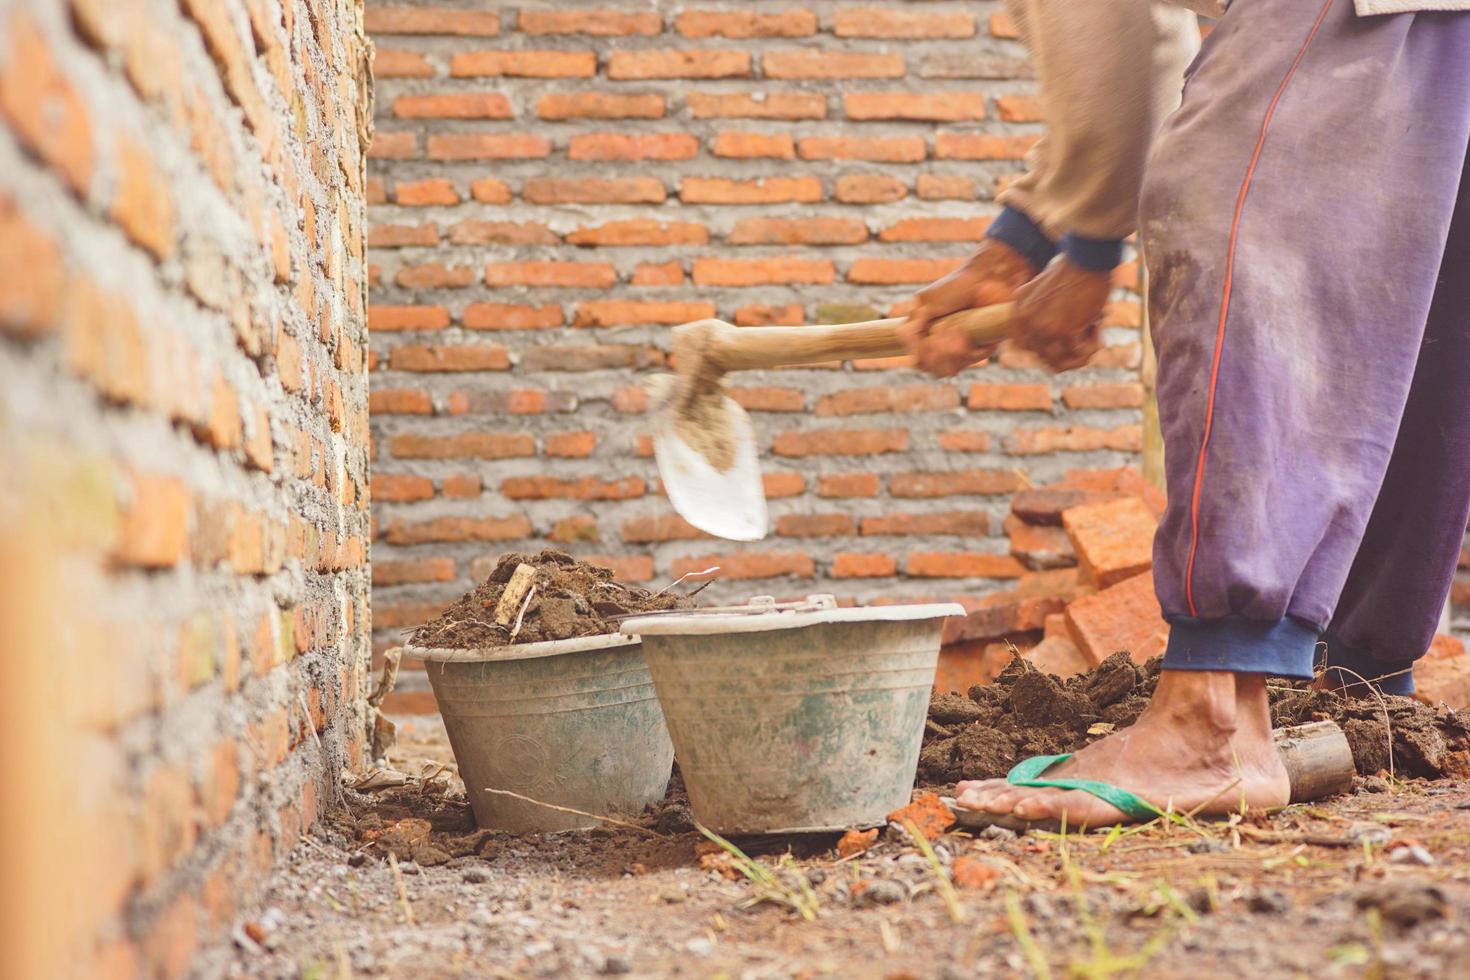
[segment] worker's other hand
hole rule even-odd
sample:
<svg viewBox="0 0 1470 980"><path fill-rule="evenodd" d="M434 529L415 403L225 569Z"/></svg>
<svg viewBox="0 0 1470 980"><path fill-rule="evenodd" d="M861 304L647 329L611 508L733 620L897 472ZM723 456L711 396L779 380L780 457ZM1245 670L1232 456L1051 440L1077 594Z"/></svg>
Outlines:
<svg viewBox="0 0 1470 980"><path fill-rule="evenodd" d="M1038 355L1053 372L1060 372L1084 366L1099 349L1101 317L1111 289L1111 272L1085 269L1063 256L1015 291L1016 311L1015 344Z"/></svg>
<svg viewBox="0 0 1470 980"><path fill-rule="evenodd" d="M993 354L995 346L976 347L962 330L933 326L936 320L955 312L1011 301L1019 288L1038 272L1029 260L1005 243L988 237L964 266L921 290L915 297L917 303L900 329L904 340L915 357L918 367L937 377L949 377Z"/></svg>

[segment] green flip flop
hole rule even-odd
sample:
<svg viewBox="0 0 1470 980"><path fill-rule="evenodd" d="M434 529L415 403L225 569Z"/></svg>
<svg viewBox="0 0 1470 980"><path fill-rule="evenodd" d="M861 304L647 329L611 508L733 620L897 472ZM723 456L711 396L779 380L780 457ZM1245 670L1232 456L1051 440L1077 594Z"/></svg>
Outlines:
<svg viewBox="0 0 1470 980"><path fill-rule="evenodd" d="M1085 792L1113 806L1124 815L1125 820L1114 822L1145 823L1162 816L1163 812L1131 791L1100 781L1067 777L1052 779L1041 778L1048 769L1071 758L1071 753L1057 755L1031 757L1016 764L1007 774L1006 781L1014 786L1076 790ZM957 824L968 829L980 829L996 826L1018 831L1034 829L1060 830L1060 820L1027 821L1008 814L996 814L954 806ZM1085 826L1072 825L1069 829L1088 830Z"/></svg>

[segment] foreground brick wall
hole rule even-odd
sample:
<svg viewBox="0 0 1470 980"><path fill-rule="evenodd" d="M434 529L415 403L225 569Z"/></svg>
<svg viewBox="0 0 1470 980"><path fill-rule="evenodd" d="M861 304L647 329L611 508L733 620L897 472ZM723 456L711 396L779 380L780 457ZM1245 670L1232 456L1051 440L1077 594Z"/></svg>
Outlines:
<svg viewBox="0 0 1470 980"><path fill-rule="evenodd" d="M1054 380L1017 353L954 381L937 382L898 364L863 363L739 376L737 396L753 413L762 441L775 535L747 548L700 538L673 515L657 488L638 377L664 366L670 324L713 315L744 325L856 320L885 314L970 251L995 209L992 198L1040 131L1026 55L995 2L842 3L730 5L688 3L426 4L369 0L368 24L378 46L378 136L370 161L372 426L375 443L375 626L384 644L472 584L497 552L556 544L606 560L631 580L660 583L691 569L721 563L727 580L710 594L829 592L860 597L984 592L1022 574L1001 529L1011 491L1079 467L1118 466L1139 449L1137 297L1120 291L1097 367ZM1133 285L1132 265L1120 271L1119 286Z"/></svg>
<svg viewBox="0 0 1470 980"><path fill-rule="evenodd" d="M199 944L229 928L235 910L330 801L340 769L361 759L367 640L368 458L363 207L367 50L354 0L15 0L0 4L0 552L0 618L7 662L0 688L0 863L5 869L0 974L29 977L181 975Z"/></svg>

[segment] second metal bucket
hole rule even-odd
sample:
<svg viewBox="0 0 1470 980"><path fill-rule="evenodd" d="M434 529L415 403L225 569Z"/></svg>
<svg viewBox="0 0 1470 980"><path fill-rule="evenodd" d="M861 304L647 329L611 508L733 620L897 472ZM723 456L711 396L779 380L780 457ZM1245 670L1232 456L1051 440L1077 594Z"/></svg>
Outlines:
<svg viewBox="0 0 1470 980"><path fill-rule="evenodd" d="M712 830L727 835L832 831L881 823L889 812L909 803L945 617L964 613L958 604L939 604L839 609L825 596L796 607L642 617L624 623L624 632L639 634L697 819Z"/></svg>

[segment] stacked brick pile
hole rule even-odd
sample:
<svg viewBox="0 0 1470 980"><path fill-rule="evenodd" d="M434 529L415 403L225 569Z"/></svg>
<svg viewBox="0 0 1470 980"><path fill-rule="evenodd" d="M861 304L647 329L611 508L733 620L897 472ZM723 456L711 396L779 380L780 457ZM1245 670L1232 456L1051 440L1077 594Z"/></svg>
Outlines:
<svg viewBox="0 0 1470 980"><path fill-rule="evenodd" d="M703 538L674 516L659 492L638 376L664 368L670 325L710 315L745 325L851 320L884 315L969 253L996 208L992 198L1040 132L1030 66L997 2L821 2L816 4L631 2L498 4L369 0L368 23L378 47L378 136L372 151L371 332L376 640L386 645L470 588L498 553L557 545L609 564L627 579L657 583L718 563L724 577L707 596L832 592L868 600L949 590L976 595L1014 583L1027 569L1011 556L1002 526L1013 491L1058 479L1069 467L1119 467L1140 447L1136 267L1121 268L1104 351L1092 369L1053 379L1016 351L955 381L935 381L893 360L734 376L735 396L754 414L774 520L772 538L746 547Z"/></svg>
<svg viewBox="0 0 1470 980"><path fill-rule="evenodd" d="M334 793L340 770L362 758L369 603L366 561L369 542L364 209L367 45L352 0L15 0L0 7L0 614L5 666L0 688L0 864L5 870L0 976L183 976L200 945L223 934Z"/></svg>

